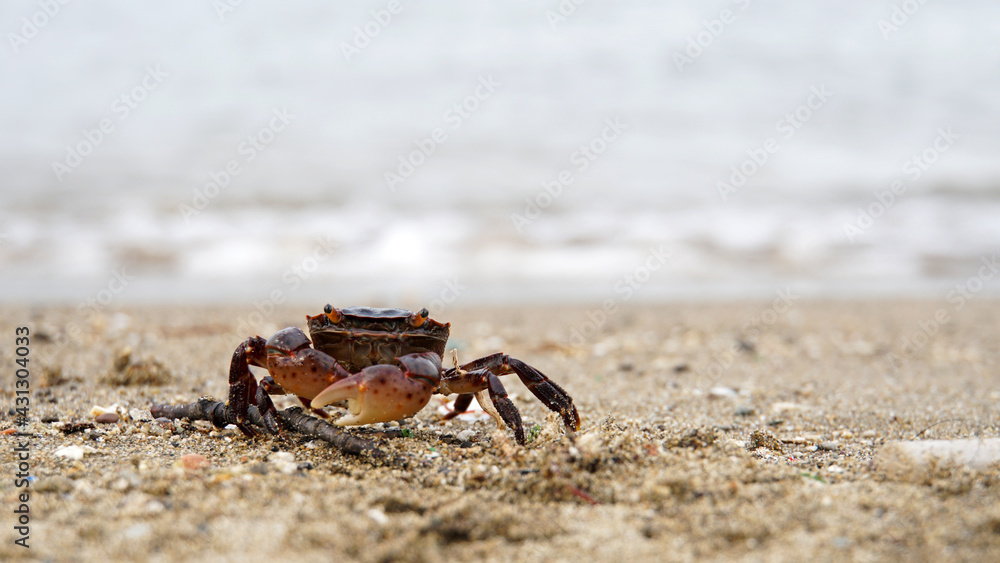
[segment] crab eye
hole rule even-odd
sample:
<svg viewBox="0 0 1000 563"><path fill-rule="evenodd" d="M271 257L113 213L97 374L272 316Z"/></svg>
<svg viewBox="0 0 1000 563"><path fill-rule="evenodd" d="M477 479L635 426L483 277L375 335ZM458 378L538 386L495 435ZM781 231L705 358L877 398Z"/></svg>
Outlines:
<svg viewBox="0 0 1000 563"><path fill-rule="evenodd" d="M324 308L324 312L331 322L335 324L340 322L343 317L340 311L328 303Z"/></svg>
<svg viewBox="0 0 1000 563"><path fill-rule="evenodd" d="M414 328L422 326L429 316L429 312L426 308L422 308L419 312L412 314L409 318L409 322Z"/></svg>

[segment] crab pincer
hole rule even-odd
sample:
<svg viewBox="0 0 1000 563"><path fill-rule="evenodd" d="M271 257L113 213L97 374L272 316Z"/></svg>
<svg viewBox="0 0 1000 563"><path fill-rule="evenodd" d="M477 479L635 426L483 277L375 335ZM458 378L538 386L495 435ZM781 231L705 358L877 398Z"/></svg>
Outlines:
<svg viewBox="0 0 1000 563"><path fill-rule="evenodd" d="M370 366L355 374L332 384L316 395L311 401L310 408L317 409L326 405L346 400L350 413L333 423L338 426L357 425L396 420L412 416L424 407L439 385L441 372L440 359L437 354L424 352L404 355L396 358L399 366L384 364Z"/></svg>

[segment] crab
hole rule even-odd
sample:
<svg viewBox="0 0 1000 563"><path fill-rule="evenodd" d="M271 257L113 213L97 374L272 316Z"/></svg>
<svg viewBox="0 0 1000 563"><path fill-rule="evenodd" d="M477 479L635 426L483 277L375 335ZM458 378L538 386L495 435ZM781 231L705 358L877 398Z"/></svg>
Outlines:
<svg viewBox="0 0 1000 563"><path fill-rule="evenodd" d="M426 405L433 394L458 394L452 410L442 420L450 419L465 411L474 397L502 428L504 424L512 430L518 443L525 444L525 435L520 414L509 397L499 377L515 373L531 392L552 411L559 413L566 427L572 430L579 429L580 419L571 397L564 389L533 367L504 353L495 353L459 366L453 350L454 368L442 369L442 360L451 325L431 319L427 308L414 312L405 309L358 307L336 308L327 304L322 315L306 316L311 339L297 327L284 328L266 340L258 336L248 338L236 348L231 361L229 403L237 427L248 436L258 435L246 420L250 404L257 406L269 433L279 433L277 411L269 395L293 394L317 416L328 418L324 405L345 406L350 412L332 423L339 426L360 425L400 420L414 415ZM257 382L248 366L265 368L269 375Z"/></svg>

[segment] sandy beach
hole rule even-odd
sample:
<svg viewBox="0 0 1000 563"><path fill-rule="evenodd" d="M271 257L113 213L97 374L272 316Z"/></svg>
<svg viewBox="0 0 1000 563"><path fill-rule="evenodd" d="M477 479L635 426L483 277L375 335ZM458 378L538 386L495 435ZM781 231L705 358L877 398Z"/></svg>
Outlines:
<svg viewBox="0 0 1000 563"><path fill-rule="evenodd" d="M225 401L229 360L249 310L236 308L126 307L83 317L71 308L2 306L0 352L3 361L1 431L15 427L15 327L30 327L30 410L24 436L4 434L0 486L4 509L0 559L59 561L217 561L222 560L501 561L880 560L1000 560L1000 466L966 459L918 463L885 455L894 441L997 438L1000 425L1000 303L983 299L957 305L946 300L906 302L769 302L662 305L614 309L609 315L597 307L453 309L433 316L452 322L452 343L463 362L500 350L534 365L570 392L583 420L580 431L568 435L561 423L511 375L503 379L534 438L523 448L489 419L440 421L441 400L401 423L405 437L376 440L396 461L384 464L340 452L323 442L294 434L251 441L234 429L216 429L206 422L161 424L147 416L151 403L190 403L205 395ZM288 326L304 327L304 315L319 313L322 303L313 308L284 306L263 321L261 335ZM30 549L15 545L15 509L23 492L30 492ZM30 443L30 489L15 487L17 441ZM97 423L91 410L118 405L119 422ZM293 397L279 397L278 409L297 404Z"/></svg>

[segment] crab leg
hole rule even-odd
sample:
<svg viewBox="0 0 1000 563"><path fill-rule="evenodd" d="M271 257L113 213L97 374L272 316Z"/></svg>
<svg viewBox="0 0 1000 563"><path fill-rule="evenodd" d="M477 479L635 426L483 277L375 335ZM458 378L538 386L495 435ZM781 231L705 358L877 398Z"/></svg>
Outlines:
<svg viewBox="0 0 1000 563"><path fill-rule="evenodd" d="M467 364L459 370L450 369L445 374L446 383L449 388L462 390L481 389L474 394L478 401L482 397L479 402L483 409L493 417L501 428L501 421L514 431L516 440L521 444L525 444L525 438L522 421L518 410L510 399L499 377L488 368L482 368L465 371L471 364ZM459 403L467 394L462 393L456 401L456 408ZM488 400L483 397L484 393L488 395ZM465 404L462 408L463 411L469 404ZM454 412L461 412L457 407Z"/></svg>
<svg viewBox="0 0 1000 563"><path fill-rule="evenodd" d="M278 431L277 412L265 389L258 386L255 379L249 369L248 365L266 365L265 341L258 336L249 338L238 346L234 352L231 363L229 381L229 405L234 417L233 423L246 435L250 437L256 436L256 432L247 421L247 409L252 404L257 406L264 420L267 430L274 434Z"/></svg>
<svg viewBox="0 0 1000 563"><path fill-rule="evenodd" d="M450 420L465 412L471 404L475 394L460 394L455 400L452 412L445 414L442 418L442 420Z"/></svg>
<svg viewBox="0 0 1000 563"><path fill-rule="evenodd" d="M572 430L579 430L580 422L578 413L569 394L553 381L536 369L522 361L502 353L496 353L473 361L462 366L458 369L453 368L446 371L444 378L450 384L453 377L465 370L472 372L485 369L498 376L513 373L517 375L525 386L544 404L551 410L560 414L566 426Z"/></svg>

